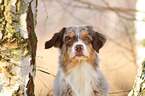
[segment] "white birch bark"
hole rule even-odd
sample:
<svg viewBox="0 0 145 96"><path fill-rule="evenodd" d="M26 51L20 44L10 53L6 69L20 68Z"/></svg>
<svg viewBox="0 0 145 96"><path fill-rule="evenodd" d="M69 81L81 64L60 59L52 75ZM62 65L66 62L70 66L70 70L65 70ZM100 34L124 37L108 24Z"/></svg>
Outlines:
<svg viewBox="0 0 145 96"><path fill-rule="evenodd" d="M137 32L136 36L137 44L137 49L138 59L137 57L138 64L142 64L140 63L144 60L145 56L145 5L144 7L145 3L145 0L138 0L137 2L136 9L142 12L138 12L137 11L136 16L137 21L135 23Z"/></svg>
<svg viewBox="0 0 145 96"><path fill-rule="evenodd" d="M36 52L37 40L34 29L35 27L36 22L37 4L37 0L0 0L0 96L16 96L14 95L21 96L34 96L34 85L33 81L35 74L35 58Z"/></svg>
<svg viewBox="0 0 145 96"><path fill-rule="evenodd" d="M143 12L138 12L136 13L136 17L137 21L135 22L136 28L137 34L136 32L137 48L137 54L138 56L137 61L138 69L138 73L135 80L133 88L129 94L128 96L144 96L145 94L145 5L144 7L145 3L145 0L137 0L137 2L136 9L140 11L141 11Z"/></svg>

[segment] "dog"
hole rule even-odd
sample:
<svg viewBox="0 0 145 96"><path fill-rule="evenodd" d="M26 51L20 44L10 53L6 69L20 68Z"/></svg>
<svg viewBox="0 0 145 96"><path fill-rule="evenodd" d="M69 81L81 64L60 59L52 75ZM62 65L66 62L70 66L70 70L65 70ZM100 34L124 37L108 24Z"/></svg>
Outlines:
<svg viewBox="0 0 145 96"><path fill-rule="evenodd" d="M108 92L108 84L99 68L99 60L98 55L99 51L102 47L106 41L106 40L105 36L93 30L93 27L89 26L73 26L69 27L65 27L59 32L54 34L54 35L50 40L45 42L45 49L48 49L54 46L55 47L60 49L59 61L59 65L57 74L55 79L54 82L53 96L107 96Z"/></svg>

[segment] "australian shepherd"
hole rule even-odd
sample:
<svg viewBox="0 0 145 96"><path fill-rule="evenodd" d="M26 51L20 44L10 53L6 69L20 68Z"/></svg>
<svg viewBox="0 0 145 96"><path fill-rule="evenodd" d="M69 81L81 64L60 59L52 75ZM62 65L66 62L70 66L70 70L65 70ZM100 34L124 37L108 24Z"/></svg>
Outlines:
<svg viewBox="0 0 145 96"><path fill-rule="evenodd" d="M55 79L54 82L53 96L107 96L108 92L108 84L105 79L101 71L100 72L98 54L100 49L104 44L106 40L105 36L97 32L95 32L91 26L72 26L70 27L65 27L59 32L54 34L54 35L50 40L45 43L45 49L47 49L53 47L53 46L60 49L59 61L59 65L57 74Z"/></svg>

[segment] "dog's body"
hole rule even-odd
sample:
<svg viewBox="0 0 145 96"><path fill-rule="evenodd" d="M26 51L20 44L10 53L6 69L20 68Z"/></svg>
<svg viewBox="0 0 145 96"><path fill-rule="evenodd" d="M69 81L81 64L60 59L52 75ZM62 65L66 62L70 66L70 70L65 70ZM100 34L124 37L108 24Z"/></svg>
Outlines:
<svg viewBox="0 0 145 96"><path fill-rule="evenodd" d="M65 28L64 28L58 33L54 34L53 38L45 43L45 48L47 49L53 46L60 48L59 65L58 72L55 79L54 83L53 96L107 96L108 92L108 85L104 77L99 68L99 63L98 54L99 50L104 44L106 40L104 36L101 34L93 31L92 27L88 26L73 26Z"/></svg>

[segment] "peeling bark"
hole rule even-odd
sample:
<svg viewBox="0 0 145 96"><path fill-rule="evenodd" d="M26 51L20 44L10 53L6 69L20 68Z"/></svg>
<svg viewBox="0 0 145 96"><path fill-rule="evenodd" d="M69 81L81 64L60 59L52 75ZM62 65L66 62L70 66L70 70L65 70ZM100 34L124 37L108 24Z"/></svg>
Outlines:
<svg viewBox="0 0 145 96"><path fill-rule="evenodd" d="M27 86L27 90L26 91L28 96L35 96L34 92L34 88L33 75L32 77L30 73L29 76L30 80L28 82Z"/></svg>
<svg viewBox="0 0 145 96"><path fill-rule="evenodd" d="M144 96L145 94L145 60L141 63L143 64L140 64L139 68L140 67L138 71L138 75L136 77L135 82L133 88L129 94L128 96Z"/></svg>
<svg viewBox="0 0 145 96"><path fill-rule="evenodd" d="M138 21L135 22L137 32L136 33L137 49L137 65L139 66L138 71L138 73L134 82L133 88L129 94L128 96L145 96L145 33L144 35L145 31L145 27L144 29L145 24L144 20L145 16L145 13L143 12L136 12L136 17ZM138 0L136 5L136 9L142 11L144 11L145 10L145 6L144 5L145 1L143 0Z"/></svg>
<svg viewBox="0 0 145 96"><path fill-rule="evenodd" d="M27 96L35 96L34 91L34 82L33 82L35 74L35 60L36 54L37 40L35 32L36 17L37 11L37 0L1 0L0 5L0 35L2 35L0 39L0 89L0 96Z"/></svg>

